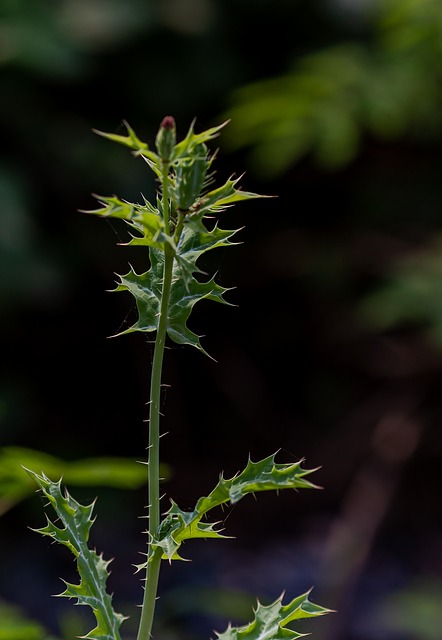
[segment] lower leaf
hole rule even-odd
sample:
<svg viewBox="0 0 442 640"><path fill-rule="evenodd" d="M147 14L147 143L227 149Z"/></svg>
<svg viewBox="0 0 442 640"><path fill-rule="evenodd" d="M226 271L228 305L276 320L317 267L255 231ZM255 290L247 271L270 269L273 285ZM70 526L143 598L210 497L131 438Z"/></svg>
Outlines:
<svg viewBox="0 0 442 640"><path fill-rule="evenodd" d="M312 603L309 599L310 591L294 599L287 605L282 604L283 595L270 605L265 606L258 602L253 621L246 625L239 627L230 626L222 633L216 633L218 640L282 640L282 638L289 640L295 640L305 635L286 627L289 623L302 618L310 618L324 615L333 611Z"/></svg>
<svg viewBox="0 0 442 640"><path fill-rule="evenodd" d="M61 481L54 483L43 474L39 475L29 469L25 469L30 476L35 480L42 493L47 499L61 521L62 527L56 526L47 516L47 526L34 530L39 533L50 537L55 541L69 548L75 557L80 580L79 584L72 584L65 582L66 588L59 596L78 599L76 604L90 606L96 618L96 627L83 637L92 640L120 640L119 627L126 617L115 612L112 606L112 597L106 592L106 583L109 575L108 568L110 561L106 561L99 555L88 547L88 540L90 529L94 521L92 514L94 504L84 506L72 498L67 491L61 491Z"/></svg>

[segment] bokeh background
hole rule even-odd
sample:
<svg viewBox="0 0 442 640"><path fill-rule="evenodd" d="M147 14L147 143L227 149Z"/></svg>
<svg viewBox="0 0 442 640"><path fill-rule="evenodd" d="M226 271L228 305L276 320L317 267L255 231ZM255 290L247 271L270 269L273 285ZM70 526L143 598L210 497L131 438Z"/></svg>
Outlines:
<svg viewBox="0 0 442 640"><path fill-rule="evenodd" d="M186 510L213 488L222 469L228 478L253 460L278 452L278 462L304 459L322 490L246 499L224 514L226 531L234 540L188 543L184 555L193 561L163 568L156 637L197 639L249 621L256 596L266 604L285 592L288 599L313 587L311 599L338 612L297 626L319 640L440 640L442 613L442 4L433 0L2 0L0 8L0 508L0 636L9 640L68 640L91 629L89 612L50 595L63 590L61 579L76 580L72 557L28 529L45 524L41 505L18 462L62 472L74 497L91 502L98 495L92 543L108 558L114 557L109 583L116 609L132 617L122 628L123 638L135 637L141 585L132 565L142 561L146 496L139 477L117 476L122 467L95 477L88 461L81 476L69 473L79 461L93 457L133 462L146 459L146 406L152 346L142 333L109 339L134 319L130 296L111 294L116 274L144 267L142 251L118 246L127 240L125 227L78 212L95 206L92 193L138 200L155 188L146 166L121 147L95 135L92 129L124 134L124 119L150 144L164 115L174 115L181 138L194 118L197 131L231 120L218 141L218 180L243 173L243 188L278 197L240 204L222 215L221 228L242 227L239 246L214 252L206 265L230 291L231 307L201 302L189 321L214 360L171 344L166 357L162 456L165 466L164 492Z"/></svg>

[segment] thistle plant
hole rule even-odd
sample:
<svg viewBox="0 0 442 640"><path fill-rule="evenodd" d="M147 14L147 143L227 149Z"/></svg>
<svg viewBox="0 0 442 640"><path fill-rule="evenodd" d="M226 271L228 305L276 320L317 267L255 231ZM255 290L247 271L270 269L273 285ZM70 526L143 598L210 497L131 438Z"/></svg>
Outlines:
<svg viewBox="0 0 442 640"><path fill-rule="evenodd" d="M239 202L265 197L240 189L240 178L230 177L222 186L215 186L212 165L216 155L209 152L208 144L217 137L226 123L199 133L195 132L193 122L183 140L177 143L175 120L167 115L160 125L153 150L125 123L127 135L95 132L108 139L125 146L145 162L154 175L157 186L155 202L133 203L115 196L105 197L95 196L100 207L85 213L124 220L129 228L128 245L146 249L146 271L139 274L133 269L118 278L115 292L129 292L136 301L137 321L122 333L143 332L155 334L153 358L151 369L148 426L148 516L146 561L136 568L143 575L139 593L143 595L137 640L149 640L154 633L155 606L158 596L158 582L162 562L182 561L181 546L186 540L198 538L225 539L219 522L211 518L211 512L222 505L235 504L248 495L263 491L317 488L307 477L316 470L303 468L303 461L276 462L276 453L256 462L249 459L244 469L229 479L221 474L212 491L197 501L193 511L184 511L173 500L163 515L160 506L160 408L163 363L166 341L192 346L207 356L198 335L186 325L196 303L204 299L229 305L224 295L229 291L200 269L197 263L201 256L211 250L236 244L231 240L239 230L223 230L218 225L218 216L227 208ZM58 518L47 518L47 523L38 532L69 548L76 560L79 579L78 584L65 583L66 587L61 596L76 599L76 604L90 606L95 616L96 626L84 637L97 640L120 640L120 629L125 617L114 610L111 596L106 591L109 562L87 546L93 520L94 503L85 506L77 502L61 484L40 473L27 469ZM283 596L267 606L258 602L251 623L240 627L228 626L224 632L215 634L219 640L273 640L297 638L302 635L291 628L291 623L299 619L320 616L330 611L311 602L309 591L283 604Z"/></svg>

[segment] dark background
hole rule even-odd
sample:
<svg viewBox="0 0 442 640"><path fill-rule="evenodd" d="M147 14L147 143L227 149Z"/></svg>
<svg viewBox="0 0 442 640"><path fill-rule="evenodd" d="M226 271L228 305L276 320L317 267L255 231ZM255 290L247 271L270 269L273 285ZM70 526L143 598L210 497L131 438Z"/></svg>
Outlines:
<svg viewBox="0 0 442 640"><path fill-rule="evenodd" d="M92 192L134 200L153 193L154 184L145 164L120 147L93 134L92 129L124 134L124 119L151 145L162 117L173 114L181 138L194 118L197 132L232 118L218 142L218 182L244 172L242 188L278 198L241 203L222 215L221 228L240 228L240 246L214 251L203 264L227 288L233 307L201 302L188 322L214 360L172 344L166 354L162 458L171 470L163 491L186 510L213 488L222 469L229 478L248 462L278 451L277 462L304 459L322 490L249 498L221 516L234 540L188 543L183 554L194 561L163 567L157 634L167 638L212 637L231 622L245 624L256 596L266 604L285 591L287 600L314 586L311 599L338 612L297 626L323 640L429 640L440 638L442 582L441 475L442 445L442 135L442 10L437 1L361 0L66 0L34 2L3 0L0 10L0 329L0 446L28 446L68 460L110 454L145 459L148 379L152 354L151 336L136 334L107 339L133 320L134 304L128 295L111 295L116 273L125 274L129 264L145 269L143 250L117 246L128 239L124 226L78 212L95 206ZM22 606L23 615L42 622L55 637L73 637L88 614L50 596L63 590L59 577L76 580L71 557L28 529L44 524L40 500L32 495L1 516L0 598ZM122 628L123 638L134 634L142 587L132 565L142 561L145 490L70 488L78 499L92 500L99 493L93 543L113 561L110 582L116 609L133 617Z"/></svg>

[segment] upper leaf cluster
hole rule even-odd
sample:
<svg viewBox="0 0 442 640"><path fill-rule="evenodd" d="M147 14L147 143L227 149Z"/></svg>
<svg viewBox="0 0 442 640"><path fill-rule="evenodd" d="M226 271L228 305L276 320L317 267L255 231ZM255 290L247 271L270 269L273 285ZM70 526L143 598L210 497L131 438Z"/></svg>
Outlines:
<svg viewBox="0 0 442 640"><path fill-rule="evenodd" d="M238 230L222 230L212 219L236 202L262 197L257 194L240 190L238 185L240 178L229 178L223 185L213 188L214 176L210 171L214 156L208 153L207 143L217 136L226 123L197 134L192 123L184 140L170 146L174 139L174 120L168 117L167 127L160 127L156 145L162 153L155 153L146 143L141 141L127 123L127 136L97 132L107 138L130 148L134 154L144 159L160 183L155 204L144 199L142 204L129 202L116 196L106 197L96 196L101 207L87 212L92 214L125 220L131 230L128 245L148 247L150 262L149 270L138 275L133 269L119 278L115 291L128 291L135 297L139 319L122 334L138 330L148 332L157 330L163 291L165 254L173 256L173 271L167 321L167 333L172 340L180 344L189 344L204 352L200 342L200 337L187 328L187 321L196 302L204 298L226 304L223 294L228 290L216 284L214 277L204 280L196 261L207 251L232 244L231 239Z"/></svg>

